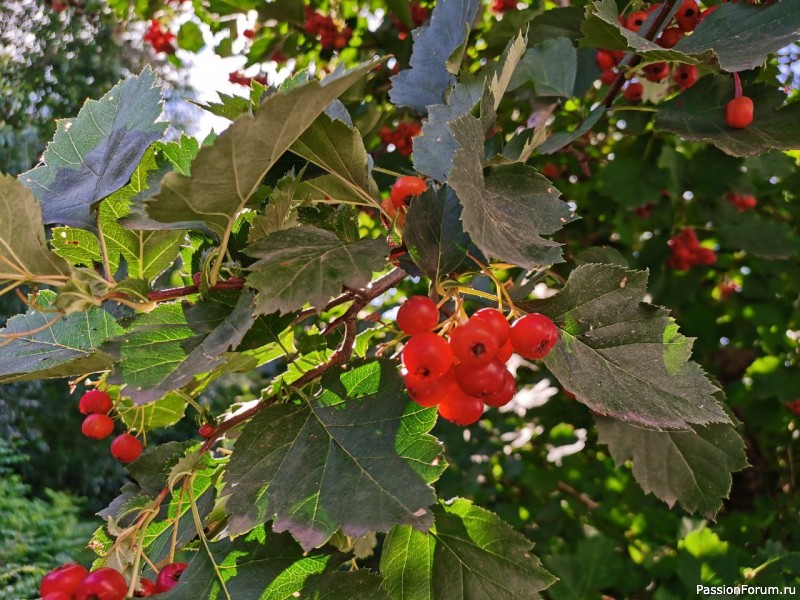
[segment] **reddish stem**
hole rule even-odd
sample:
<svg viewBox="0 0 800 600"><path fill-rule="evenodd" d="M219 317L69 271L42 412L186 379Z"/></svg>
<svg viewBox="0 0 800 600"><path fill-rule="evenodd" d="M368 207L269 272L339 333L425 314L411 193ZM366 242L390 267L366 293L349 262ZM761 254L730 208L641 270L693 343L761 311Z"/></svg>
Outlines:
<svg viewBox="0 0 800 600"><path fill-rule="evenodd" d="M738 98L742 96L742 86L740 77L737 71L733 73L734 78L735 90L735 98Z"/></svg>

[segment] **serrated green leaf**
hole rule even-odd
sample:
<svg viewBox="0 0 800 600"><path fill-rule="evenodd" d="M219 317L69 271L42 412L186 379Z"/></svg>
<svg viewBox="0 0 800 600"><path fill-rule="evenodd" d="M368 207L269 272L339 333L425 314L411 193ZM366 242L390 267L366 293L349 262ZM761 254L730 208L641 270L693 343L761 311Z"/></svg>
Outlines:
<svg viewBox="0 0 800 600"><path fill-rule="evenodd" d="M92 267L97 263L102 263L102 256L99 242L96 236L91 232L73 227L55 227L52 231L51 243L54 253L63 258L74 266Z"/></svg>
<svg viewBox="0 0 800 600"><path fill-rule="evenodd" d="M187 21L180 26L177 36L177 40L179 47L191 52L197 52L205 46L202 30L197 24L192 21Z"/></svg>
<svg viewBox="0 0 800 600"><path fill-rule="evenodd" d="M0 288L9 283L31 281L37 277L60 277L69 273L69 265L49 250L46 241L40 206L30 191L12 177L0 173Z"/></svg>
<svg viewBox="0 0 800 600"><path fill-rule="evenodd" d="M176 170L183 175L188 177L191 173L191 163L194 159L199 151L200 145L196 138L181 134L180 140L171 142L157 142L155 145L170 162Z"/></svg>
<svg viewBox="0 0 800 600"><path fill-rule="evenodd" d="M330 231L342 240L349 243L357 242L359 238L358 212L353 206L344 204L335 207L328 205L319 204L314 206L297 208L301 223Z"/></svg>
<svg viewBox="0 0 800 600"><path fill-rule="evenodd" d="M527 268L561 262L560 244L541 237L553 233L575 218L568 205L559 200L559 193L552 184L530 167L520 164L498 167L485 178L483 172L483 132L479 120L468 114L454 122L451 129L460 147L454 158L454 163L448 182L455 191L463 207L462 221L466 232L485 255Z"/></svg>
<svg viewBox="0 0 800 600"><path fill-rule="evenodd" d="M112 357L98 349L107 340L120 334L124 331L106 311L100 308L92 308L85 312L63 317L48 328L34 334L24 335L3 346L0 356L0 382L74 376L106 370L114 363ZM56 297L55 292L44 290L35 297L36 304L49 312L42 312L32 307L26 313L12 317L0 333L7 334L25 333L45 326L57 315L54 309Z"/></svg>
<svg viewBox="0 0 800 600"><path fill-rule="evenodd" d="M218 237L222 237L233 224L237 215L260 185L264 176L280 157L288 150L334 99L341 95L375 66L375 62L369 62L343 74L328 77L322 81L315 80L271 95L264 101L254 115L244 114L219 136L211 146L201 148L192 165L192 174L189 178L175 172L166 175L157 195L145 201L145 208L150 218L161 223L197 222L203 224Z"/></svg>
<svg viewBox="0 0 800 600"><path fill-rule="evenodd" d="M60 120L55 136L43 155L44 164L20 176L20 180L32 190L41 203L45 223L67 225L93 230L96 224L90 210L93 204L125 186L149 145L160 138L168 124L155 121L161 115L161 88L156 85L154 72L148 66L141 74L121 81L99 101L88 100L74 120Z"/></svg>
<svg viewBox="0 0 800 600"><path fill-rule="evenodd" d="M298 218L295 209L295 205L299 200L297 193L302 175L302 171L297 177L292 171L281 178L269 197L269 203L264 209L263 213L255 216L248 232L248 244L252 244L272 233L293 227L298 224Z"/></svg>
<svg viewBox="0 0 800 600"><path fill-rule="evenodd" d="M370 282L373 272L383 270L388 250L384 240L365 239L352 243L343 242L334 233L313 227L302 226L273 233L245 249L245 253L260 260L250 266L250 274L247 279L248 286L259 291L256 301L256 313L261 314L275 312L287 312L299 309L308 303L319 308L334 295L340 292L342 287L359 288Z"/></svg>
<svg viewBox="0 0 800 600"><path fill-rule="evenodd" d="M407 526L399 526L392 529L384 542L381 561L381 569L385 582L384 586L393 600L461 600L465 598L491 600L500 598L526 600L540 598L539 592L549 587L556 579L542 567L538 558L530 552L533 544L496 515L461 498L434 506L435 526L428 534L416 531Z"/></svg>
<svg viewBox="0 0 800 600"><path fill-rule="evenodd" d="M529 34L529 41L531 45L537 45L550 39L559 38L566 38L574 42L582 35L580 30L584 17L584 12L579 7L569 7L559 7L547 10L536 16L531 22Z"/></svg>
<svg viewBox="0 0 800 600"><path fill-rule="evenodd" d="M138 431L149 431L153 429L168 427L177 423L183 418L186 406L186 400L178 394L169 394L157 401L145 406L137 406L127 399L123 399L117 409L122 420L128 428Z"/></svg>
<svg viewBox="0 0 800 600"><path fill-rule="evenodd" d="M739 213L727 208L720 213L716 228L724 246L739 250L743 250L749 254L763 258L777 260L788 260L797 256L800 252L800 237L795 229L787 223L778 221L774 218L765 218L753 212Z"/></svg>
<svg viewBox="0 0 800 600"><path fill-rule="evenodd" d="M426 106L444 103L447 90L454 84L455 78L448 70L447 61L464 42L475 18L479 5L479 0L439 0L434 7L429 25L415 30L412 54L409 68L402 71L393 77L390 98L393 104L414 109L417 113L426 113Z"/></svg>
<svg viewBox="0 0 800 600"><path fill-rule="evenodd" d="M665 309L643 303L647 284L647 273L610 265L588 264L576 268L571 274L565 287L552 298L521 303L526 311L543 313L555 321L561 329L561 338L544 361L545 365L576 398L598 413L646 427L688 429L692 424L729 423L729 418L713 395L719 391L707 378L698 364L690 361L693 340L681 335Z"/></svg>
<svg viewBox="0 0 800 600"><path fill-rule="evenodd" d="M698 512L710 518L720 509L723 499L727 498L732 484L731 473L744 469L748 465L744 450L744 442L731 424L713 424L705 427L695 426L686 431L656 431L642 428L610 418L596 417L599 442L607 445L618 467L629 460L633 463L633 475L645 493L652 493L672 507L677 500L687 512Z"/></svg>
<svg viewBox="0 0 800 600"><path fill-rule="evenodd" d="M578 69L577 52L570 40L562 37L545 41L528 49L515 70L508 89L512 90L528 83L532 83L536 94L540 96L552 96L570 98L573 94Z"/></svg>
<svg viewBox="0 0 800 600"><path fill-rule="evenodd" d="M605 113L606 109L602 104L593 109L585 119L573 131L559 131L553 134L537 148L538 153L545 155L553 154L589 132Z"/></svg>
<svg viewBox="0 0 800 600"><path fill-rule="evenodd" d="M556 600L584 600L600 591L617 585L619 578L625 576L627 564L623 558L615 552L615 544L603 535L594 535L579 541L574 555L560 554L545 558L545 564L560 579L548 591L548 596Z"/></svg>
<svg viewBox="0 0 800 600"><path fill-rule="evenodd" d="M734 129L727 126L724 116L726 104L734 97L734 83L731 78L721 75L713 75L701 78L696 85L672 100L661 104L656 115L655 128L668 131L692 141L708 141L731 156L755 156L771 149L790 150L800 148L800 103L794 102L784 106L786 96L773 86L759 85L748 86L743 92L754 101L754 121L745 129Z"/></svg>
<svg viewBox="0 0 800 600"><path fill-rule="evenodd" d="M331 372L323 379L321 396L295 404L278 404L263 410L246 425L237 441L237 450L228 465L225 480L229 494L225 504L230 516L228 529L231 534L242 533L273 518L275 531L290 531L306 550L321 545L340 527L345 534L356 537L370 531L385 531L397 524L408 524L424 531L433 523L429 507L436 499L427 482L441 471L441 449L423 465L416 444L428 446L436 442L427 433L436 421L435 412L408 402L394 364L388 361L370 361L356 364L346 372ZM299 469L308 475L302 479L296 477Z"/></svg>

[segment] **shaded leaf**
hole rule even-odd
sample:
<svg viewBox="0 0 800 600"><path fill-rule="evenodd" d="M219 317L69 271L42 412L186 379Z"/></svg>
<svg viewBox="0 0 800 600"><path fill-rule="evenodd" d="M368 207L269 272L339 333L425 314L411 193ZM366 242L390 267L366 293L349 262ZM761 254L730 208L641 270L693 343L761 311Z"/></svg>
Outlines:
<svg viewBox="0 0 800 600"><path fill-rule="evenodd" d="M88 100L74 120L60 120L54 137L43 155L44 164L20 176L21 181L31 188L41 203L45 223L69 225L93 230L95 222L90 209L93 204L125 186L149 145L160 138L168 124L155 121L161 115L161 88L155 85L155 75L148 66L140 75L131 77L120 82L98 101Z"/></svg>
<svg viewBox="0 0 800 600"><path fill-rule="evenodd" d="M647 273L605 264L587 264L574 269L564 289L551 298L521 303L525 310L542 313L554 320L561 329L561 339L544 361L546 366L577 399L598 413L647 427L687 429L691 424L728 423L730 419L713 395L719 391L708 379L699 365L690 361L693 340L682 336L665 309L641 302L646 293Z"/></svg>
<svg viewBox="0 0 800 600"><path fill-rule="evenodd" d="M572 96L575 85L578 64L577 59L577 52L570 40L562 37L545 41L528 49L515 70L508 89L512 90L528 83L532 83L536 94L540 96L555 96L568 98Z"/></svg>
<svg viewBox="0 0 800 600"><path fill-rule="evenodd" d="M307 226L302 226L273 233L245 249L245 253L259 260L251 266L247 284L259 292L256 301L256 313L287 312L301 308L308 303L319 308L334 295L340 292L342 287L359 288L370 282L373 271L382 271L388 250L384 240L365 239L352 243L346 243L329 231Z"/></svg>
<svg viewBox="0 0 800 600"><path fill-rule="evenodd" d="M561 131L554 133L544 142L537 148L539 154L547 155L552 154L558 151L584 135L591 130L593 126L597 123L606 111L605 106L601 104L593 109L580 125L571 131Z"/></svg>
<svg viewBox="0 0 800 600"><path fill-rule="evenodd" d="M270 194L269 203L264 209L262 214L257 214L254 218L248 233L248 245L274 232L293 227L298 224L297 215L294 209L297 201L297 191L301 175L296 177L292 170L281 179Z"/></svg>
<svg viewBox="0 0 800 600"><path fill-rule="evenodd" d="M388 361L370 361L358 364L346 372L331 371L324 377L322 394L315 399L294 404L278 404L261 411L245 427L237 441L237 451L231 458L225 477L228 494L226 507L230 515L228 529L231 534L243 533L273 518L275 531L290 531L306 550L323 544L341 527L344 534L356 537L371 531L385 531L397 524L407 524L425 531L433 522L429 508L436 498L429 484L442 470L441 448L427 432L435 423L436 413L408 402L394 364ZM419 447L436 448L436 453L422 463ZM307 475L300 480L296 474L301 471Z"/></svg>
<svg viewBox="0 0 800 600"><path fill-rule="evenodd" d="M381 561L381 571L385 580L384 586L393 600L461 600L465 598L490 600L507 599L529 600L542 597L538 593L550 586L556 579L542 567L538 558L531 553L532 543L493 513L476 506L466 499L456 499L446 503L442 502L434 507L435 527L428 533L418 532L407 526L399 526L392 529L384 542Z"/></svg>
<svg viewBox="0 0 800 600"><path fill-rule="evenodd" d="M583 600L604 589L611 588L618 584L619 578L626 575L626 562L615 551L615 543L601 535L594 535L579 541L574 555L559 554L545 558L545 563L560 579L548 591L548 595L554 600Z"/></svg>
<svg viewBox="0 0 800 600"><path fill-rule="evenodd" d="M773 218L765 218L753 212L739 213L726 207L721 213L716 229L724 245L762 258L787 260L796 257L800 251L800 237L795 229L787 223L778 221Z"/></svg>
<svg viewBox="0 0 800 600"><path fill-rule="evenodd" d="M170 162L173 165L174 169L183 175L189 176L191 172L191 163L199 151L200 145L196 138L181 134L179 141L165 142L157 142L155 145Z"/></svg>

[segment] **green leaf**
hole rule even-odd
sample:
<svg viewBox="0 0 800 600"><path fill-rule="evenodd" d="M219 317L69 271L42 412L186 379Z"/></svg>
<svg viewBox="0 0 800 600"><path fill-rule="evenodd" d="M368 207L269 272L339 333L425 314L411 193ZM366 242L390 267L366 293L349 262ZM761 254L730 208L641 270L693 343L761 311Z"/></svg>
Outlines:
<svg viewBox="0 0 800 600"><path fill-rule="evenodd" d="M734 129L727 126L724 117L725 107L734 94L734 84L731 78L721 75L714 75L701 78L696 85L672 100L661 104L656 115L655 128L671 132L691 141L708 141L728 154L735 156L755 156L771 149L790 150L800 148L800 103L794 102L784 106L786 96L773 86L753 85L746 88L743 92L753 100L755 108L754 119L751 125L743 129Z"/></svg>
<svg viewBox="0 0 800 600"><path fill-rule="evenodd" d="M534 18L530 24L529 40L530 44L537 45L554 38L566 38L574 42L582 35L580 30L584 17L584 11L577 7L559 7L545 11Z"/></svg>
<svg viewBox="0 0 800 600"><path fill-rule="evenodd" d="M453 54L465 41L478 10L480 0L439 0L434 7L429 25L414 30L414 40L410 66L393 77L390 98L393 105L411 108L421 114L426 112L426 106L444 103L447 90L455 83L455 78L447 68L448 61Z"/></svg>
<svg viewBox="0 0 800 600"><path fill-rule="evenodd" d="M296 177L293 170L279 180L273 191L270 193L268 205L264 208L263 213L255 216L248 232L248 244L252 244L272 233L294 227L298 224L298 216L295 210L295 206L301 199L298 195L298 188L302 172Z"/></svg>
<svg viewBox="0 0 800 600"><path fill-rule="evenodd" d="M528 83L533 83L535 93L540 96L572 97L576 79L578 66L577 52L570 40L562 37L545 41L528 49L515 70L508 89L512 90Z"/></svg>
<svg viewBox="0 0 800 600"><path fill-rule="evenodd" d="M436 191L429 189L412 202L409 208L404 233L404 241L413 260L432 281L437 281L454 271L463 263L471 243L469 236L463 230L461 220L462 208L451 188L445 186Z"/></svg>
<svg viewBox="0 0 800 600"><path fill-rule="evenodd" d="M743 250L749 254L763 258L770 259L788 260L797 256L800 251L800 237L795 229L787 223L778 221L774 218L765 218L754 212L740 213L726 207L721 212L716 228L724 246L739 250Z"/></svg>
<svg viewBox="0 0 800 600"><path fill-rule="evenodd" d="M573 131L559 131L553 134L543 143L537 148L538 154L549 155L555 153L584 135L589 132L605 113L606 109L604 105L601 104L592 110L586 118Z"/></svg>
<svg viewBox="0 0 800 600"><path fill-rule="evenodd" d="M93 230L96 224L90 210L93 204L125 186L149 145L160 138L167 127L167 123L155 121L161 115L161 88L155 85L155 75L148 66L140 75L131 77L118 83L99 101L88 100L74 120L60 120L54 137L44 153L44 164L20 176L21 181L31 188L41 203L45 223L68 225Z"/></svg>
<svg viewBox="0 0 800 600"><path fill-rule="evenodd" d="M397 526L390 531L384 543L381 560L381 571L385 580L384 586L393 600L440 600L485 599L529 600L542 597L538 593L551 585L556 579L541 566L539 559L530 552L533 544L496 515L463 499L456 499L446 503L442 502L434 508L435 526L429 533L418 532L407 526Z"/></svg>
<svg viewBox="0 0 800 600"><path fill-rule="evenodd" d="M169 394L157 401L145 406L137 406L127 399L123 399L117 408L122 420L127 427L140 431L145 431L172 426L183 418L186 406L186 400L178 394Z"/></svg>
<svg viewBox="0 0 800 600"><path fill-rule="evenodd" d="M256 301L256 313L287 312L301 308L308 303L316 307L321 307L344 286L356 289L365 286L372 279L372 272L383 270L388 250L384 240L365 239L352 243L343 242L334 233L313 227L302 226L273 233L245 249L245 253L259 260L251 266L247 284L259 292Z"/></svg>
<svg viewBox="0 0 800 600"><path fill-rule="evenodd" d="M301 223L330 231L342 240L349 243L357 242L359 238L358 210L352 206L343 204L335 207L328 205L319 204L309 207L299 207L298 212Z"/></svg>
<svg viewBox="0 0 800 600"><path fill-rule="evenodd" d="M389 600L389 596L382 588L382 578L364 569L353 571L346 572L338 571L329 571L309 577L306 583L300 591L300 597L318 600Z"/></svg>
<svg viewBox="0 0 800 600"><path fill-rule="evenodd" d="M100 308L92 308L85 312L61 318L49 327L37 333L24 335L3 346L0 356L0 382L74 376L106 370L113 364L112 357L97 349L107 340L123 333L122 329L106 311ZM56 297L54 292L45 289L34 298L36 302L46 313L30 307L27 313L10 318L1 334L23 334L46 326L57 314L54 308Z"/></svg>
<svg viewBox="0 0 800 600"><path fill-rule="evenodd" d="M664 189L668 188L670 180L668 171L649 164L647 166L648 177L631 177L631 169L636 173L644 164L642 158L634 154L630 156L619 156L609 162L599 173L598 177L599 183L597 188L602 194L623 207L637 207L658 202Z"/></svg>
<svg viewBox="0 0 800 600"><path fill-rule="evenodd" d="M574 555L559 554L545 558L545 564L559 579L548 592L548 596L555 600L583 600L597 595L600 590L607 589L619 584L619 579L624 576L628 565L615 551L615 543L601 535L595 535L591 537L583 538L579 541Z"/></svg>
<svg viewBox="0 0 800 600"><path fill-rule="evenodd" d="M55 227L52 231L51 243L53 247L53 252L75 266L93 267L97 263L102 263L102 255L98 239L92 232L72 227Z"/></svg>
<svg viewBox="0 0 800 600"><path fill-rule="evenodd" d="M228 532L233 536L273 518L275 531L290 531L305 549L317 547L329 539L340 527L345 534L356 537L371 531L385 531L397 524L407 524L421 530L427 530L433 522L429 507L436 499L429 484L443 469L441 448L427 433L436 421L435 412L409 402L403 391L403 383L392 361L369 361L356 364L347 372L330 371L323 379L321 396L294 404L276 404L262 411L246 425L237 441L237 451L231 458L225 477L228 494L226 505L229 515ZM436 447L436 455L425 452L427 462L423 462L418 449ZM302 478L296 476L301 471L307 475Z"/></svg>
<svg viewBox="0 0 800 600"><path fill-rule="evenodd" d="M157 142L155 145L172 164L176 171L187 177L190 176L191 170L190 171L191 163L199 151L200 145L196 138L182 134L178 142Z"/></svg>
<svg viewBox="0 0 800 600"><path fill-rule="evenodd" d="M177 40L179 47L190 52L197 52L202 49L205 45L202 31L198 25L190 20L181 25L177 36Z"/></svg>
<svg viewBox="0 0 800 600"><path fill-rule="evenodd" d="M653 494L671 507L678 501L688 512L698 512L710 518L720 509L723 499L728 497L732 482L731 473L741 470L748 466L743 441L731 424L713 424L705 427L695 426L686 431L656 431L642 428L610 418L596 417L599 442L607 445L618 467L630 459L634 477L645 492Z"/></svg>
<svg viewBox="0 0 800 600"><path fill-rule="evenodd" d="M69 272L69 265L48 248L46 241L40 206L29 190L12 177L0 173L0 288L10 282L19 284L40 277L63 276Z"/></svg>
<svg viewBox="0 0 800 600"><path fill-rule="evenodd" d="M647 427L686 429L693 424L728 423L730 419L713 395L719 391L706 377L699 365L690 361L692 340L681 335L665 309L643 303L647 284L647 273L605 264L587 264L574 269L564 289L551 298L521 303L522 310L544 313L561 327L561 339L544 361L546 366L577 399L598 413Z"/></svg>
<svg viewBox="0 0 800 600"><path fill-rule="evenodd" d="M550 182L526 165L519 164L497 167L485 178L483 172L483 132L479 120L467 114L450 127L460 147L454 158L453 166L448 183L455 191L463 207L462 221L466 232L485 255L527 268L561 262L560 244L541 237L553 233L575 218L568 205L559 200L559 193Z"/></svg>
<svg viewBox="0 0 800 600"><path fill-rule="evenodd" d="M159 193L145 202L146 211L153 220L163 223L195 222L203 224L218 237L223 237L232 226L238 214L261 184L263 177L281 156L288 150L334 99L343 93L375 66L375 62L369 62L345 73L330 76L321 81L315 80L271 95L264 101L254 115L244 114L215 139L214 145L201 148L192 165L192 174L190 178L175 172L168 174L162 182Z"/></svg>

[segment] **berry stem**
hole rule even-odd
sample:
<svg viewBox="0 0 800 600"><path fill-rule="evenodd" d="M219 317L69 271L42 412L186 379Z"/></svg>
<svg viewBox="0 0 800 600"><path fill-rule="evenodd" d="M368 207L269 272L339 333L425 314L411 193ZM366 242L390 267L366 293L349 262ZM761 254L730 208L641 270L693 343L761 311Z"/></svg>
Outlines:
<svg viewBox="0 0 800 600"><path fill-rule="evenodd" d="M740 77L738 72L734 72L733 75L734 79L735 93L734 98L738 98L742 96L742 86Z"/></svg>

